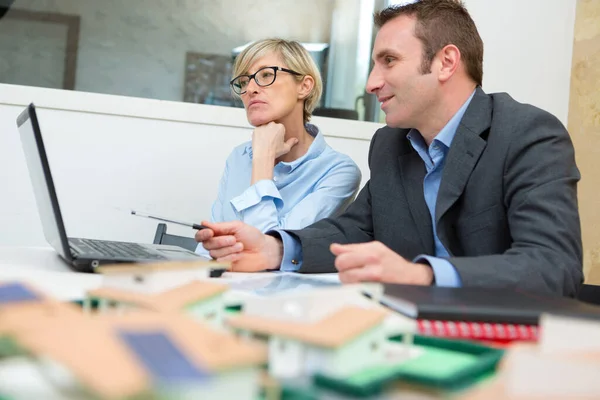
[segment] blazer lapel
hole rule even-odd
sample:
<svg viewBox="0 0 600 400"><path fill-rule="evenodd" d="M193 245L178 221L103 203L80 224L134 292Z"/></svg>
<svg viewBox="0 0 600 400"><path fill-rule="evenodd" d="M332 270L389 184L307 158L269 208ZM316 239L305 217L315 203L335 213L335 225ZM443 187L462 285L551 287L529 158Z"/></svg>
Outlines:
<svg viewBox="0 0 600 400"><path fill-rule="evenodd" d="M479 135L490 127L492 106L490 97L485 94L481 88L477 88L475 93L460 123L450 147L446 160L438 194L436 206L436 226L439 226L439 222L442 217L458 199L463 192L466 184L486 145L486 141Z"/></svg>
<svg viewBox="0 0 600 400"><path fill-rule="evenodd" d="M430 214L424 199L423 183L426 171L423 161L415 150L410 145L406 139L404 153L398 157L403 186L411 214L416 228L423 244L426 254L433 254L434 248L434 242L432 230L432 223Z"/></svg>

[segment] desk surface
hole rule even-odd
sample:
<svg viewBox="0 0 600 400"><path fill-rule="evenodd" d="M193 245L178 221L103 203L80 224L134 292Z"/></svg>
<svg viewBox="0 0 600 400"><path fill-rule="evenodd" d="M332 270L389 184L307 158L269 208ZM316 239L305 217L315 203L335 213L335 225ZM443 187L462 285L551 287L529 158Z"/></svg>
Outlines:
<svg viewBox="0 0 600 400"><path fill-rule="evenodd" d="M100 287L102 283L102 276L94 274L80 273L73 272L51 247L0 247L0 280L21 280L30 283L44 292L58 299L68 301L82 299L87 291Z"/></svg>
<svg viewBox="0 0 600 400"><path fill-rule="evenodd" d="M27 281L49 295L64 301L80 300L84 298L87 291L95 289L102 285L102 276L97 274L73 272L51 247L0 247L0 281L15 280ZM246 273L226 272L219 280L225 281L225 283L251 279L262 280L269 277L277 276L281 274L276 272ZM319 274L318 279L339 282L338 274Z"/></svg>

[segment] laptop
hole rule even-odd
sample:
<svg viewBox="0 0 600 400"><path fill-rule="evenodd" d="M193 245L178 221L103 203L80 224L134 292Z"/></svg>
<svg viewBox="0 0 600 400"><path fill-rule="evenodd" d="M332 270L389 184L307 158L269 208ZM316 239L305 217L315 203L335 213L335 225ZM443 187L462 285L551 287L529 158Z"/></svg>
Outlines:
<svg viewBox="0 0 600 400"><path fill-rule="evenodd" d="M65 228L44 144L38 119L34 105L30 104L17 118L17 124L32 184L45 238L58 254L65 261L75 270L79 272L94 272L97 267L103 264L142 262L155 262L173 260L209 260L207 258L177 246L123 242L68 237Z"/></svg>

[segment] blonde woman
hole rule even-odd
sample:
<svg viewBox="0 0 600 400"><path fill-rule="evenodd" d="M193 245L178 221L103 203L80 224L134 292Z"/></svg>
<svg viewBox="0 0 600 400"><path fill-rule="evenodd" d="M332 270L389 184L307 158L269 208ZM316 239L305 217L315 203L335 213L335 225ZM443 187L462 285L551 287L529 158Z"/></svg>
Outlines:
<svg viewBox="0 0 600 400"><path fill-rule="evenodd" d="M322 82L318 69L308 52L298 42L279 39L267 39L250 44L236 59L231 87L235 95L243 101L249 123L255 127L251 141L236 147L229 156L220 183L218 197L213 205L211 218L213 222L239 220L256 227L264 232L277 229L300 229L318 220L341 213L353 199L359 187L361 176L360 170L348 156L337 152L327 145L318 127L309 123L312 112L319 101L322 91Z"/></svg>

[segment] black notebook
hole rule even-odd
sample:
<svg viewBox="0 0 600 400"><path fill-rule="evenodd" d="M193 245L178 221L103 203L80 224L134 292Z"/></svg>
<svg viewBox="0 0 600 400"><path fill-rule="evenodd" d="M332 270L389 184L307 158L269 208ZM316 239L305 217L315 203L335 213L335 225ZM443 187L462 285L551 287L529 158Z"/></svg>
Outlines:
<svg viewBox="0 0 600 400"><path fill-rule="evenodd" d="M600 307L580 302L574 299L559 296L545 295L512 290L476 288L452 288L385 284L384 295L381 302L390 308L407 316L418 319L448 321L482 322L516 324L537 325L541 313L552 313L569 316L595 318L600 319Z"/></svg>

